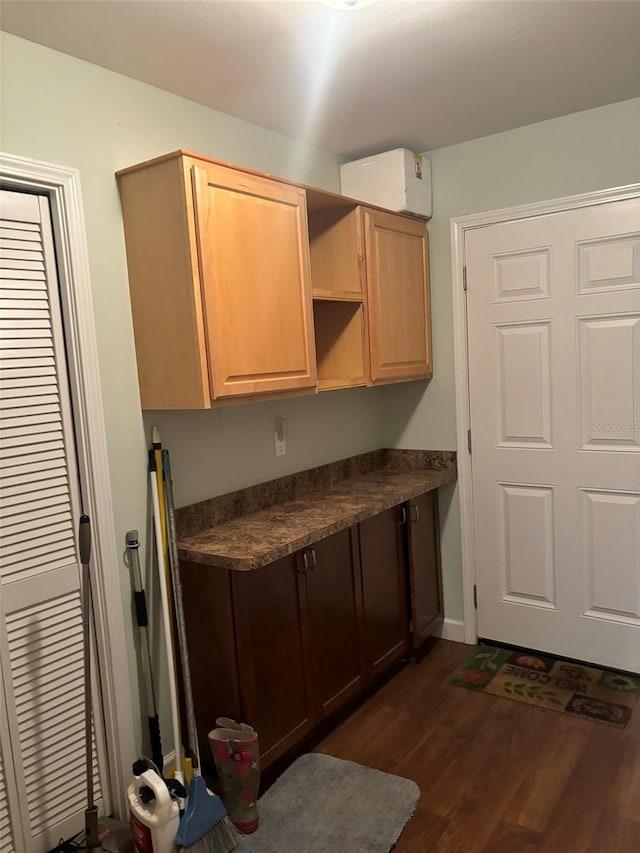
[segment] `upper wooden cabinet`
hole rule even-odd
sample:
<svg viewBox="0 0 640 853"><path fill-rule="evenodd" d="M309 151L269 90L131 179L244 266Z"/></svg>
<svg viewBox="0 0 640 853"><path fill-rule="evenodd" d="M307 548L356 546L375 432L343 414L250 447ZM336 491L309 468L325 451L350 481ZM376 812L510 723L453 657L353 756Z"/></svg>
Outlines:
<svg viewBox="0 0 640 853"><path fill-rule="evenodd" d="M144 409L207 408L215 401L230 398L316 390L316 372L309 263L305 190L291 185L179 154L119 173L142 404Z"/></svg>
<svg viewBox="0 0 640 853"><path fill-rule="evenodd" d="M123 214L141 398L143 409L202 409L213 404L426 378L432 374L429 305L428 246L425 222L410 216L382 211L348 198L179 151L118 172Z"/></svg>
<svg viewBox="0 0 640 853"><path fill-rule="evenodd" d="M309 224L313 297L316 308L316 339L319 356L319 377L326 387L339 387L329 381L337 373L335 362L342 363L344 375L353 375L354 351L364 352L363 371L357 384L380 384L432 377L429 286L428 237L424 222L402 215L362 206L343 207L310 209ZM362 327L339 325L338 318L356 317L358 303L362 306ZM327 320L328 309L316 307L330 302L342 306L333 309L334 316ZM325 350L335 355L333 364L324 359ZM356 306L349 309L344 303Z"/></svg>
<svg viewBox="0 0 640 853"><path fill-rule="evenodd" d="M432 377L430 318L428 246L427 233L424 223L405 217L370 209L363 209L369 324L370 376L372 384Z"/></svg>

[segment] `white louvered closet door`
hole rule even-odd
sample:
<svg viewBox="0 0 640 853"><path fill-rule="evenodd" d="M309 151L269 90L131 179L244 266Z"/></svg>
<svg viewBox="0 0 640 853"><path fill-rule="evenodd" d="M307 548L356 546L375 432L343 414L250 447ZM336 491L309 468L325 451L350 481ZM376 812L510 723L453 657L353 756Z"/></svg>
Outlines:
<svg viewBox="0 0 640 853"><path fill-rule="evenodd" d="M77 551L77 526L81 511L72 417L50 216L47 198L0 190L0 727L0 853L42 853L83 828L86 803L83 690L83 648L81 606L81 573ZM94 700L94 737L95 796L103 807L107 784L100 705Z"/></svg>

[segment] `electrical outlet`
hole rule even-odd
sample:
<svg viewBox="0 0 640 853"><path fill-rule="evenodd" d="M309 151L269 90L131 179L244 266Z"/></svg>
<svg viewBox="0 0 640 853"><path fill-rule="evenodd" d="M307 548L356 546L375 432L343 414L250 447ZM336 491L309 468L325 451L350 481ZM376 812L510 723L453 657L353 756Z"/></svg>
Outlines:
<svg viewBox="0 0 640 853"><path fill-rule="evenodd" d="M287 426L287 422L285 418L277 418L275 422L274 436L275 450L276 456L282 456L286 455Z"/></svg>

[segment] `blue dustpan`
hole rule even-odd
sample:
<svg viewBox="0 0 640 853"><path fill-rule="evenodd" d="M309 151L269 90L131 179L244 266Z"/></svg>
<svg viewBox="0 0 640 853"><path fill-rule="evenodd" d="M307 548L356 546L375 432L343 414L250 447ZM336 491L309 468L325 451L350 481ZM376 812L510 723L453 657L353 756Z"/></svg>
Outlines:
<svg viewBox="0 0 640 853"><path fill-rule="evenodd" d="M180 821L179 829L175 839L175 846L184 848L190 847L199 841L219 824L227 817L227 811L221 799L210 792L207 788L205 780L202 776L194 776L190 783L187 807Z"/></svg>

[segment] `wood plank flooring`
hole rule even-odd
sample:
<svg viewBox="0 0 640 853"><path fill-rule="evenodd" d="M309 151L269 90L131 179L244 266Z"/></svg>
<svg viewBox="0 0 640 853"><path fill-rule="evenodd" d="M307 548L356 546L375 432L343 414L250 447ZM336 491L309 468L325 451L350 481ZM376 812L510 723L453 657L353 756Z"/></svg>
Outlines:
<svg viewBox="0 0 640 853"><path fill-rule="evenodd" d="M422 791L416 812L403 833L393 853L527 853L531 851L550 853L640 853L640 711L637 707L629 726L624 730L449 685L452 671L470 655L470 646L439 640L420 663L408 665L315 748L319 751L413 779Z"/></svg>

